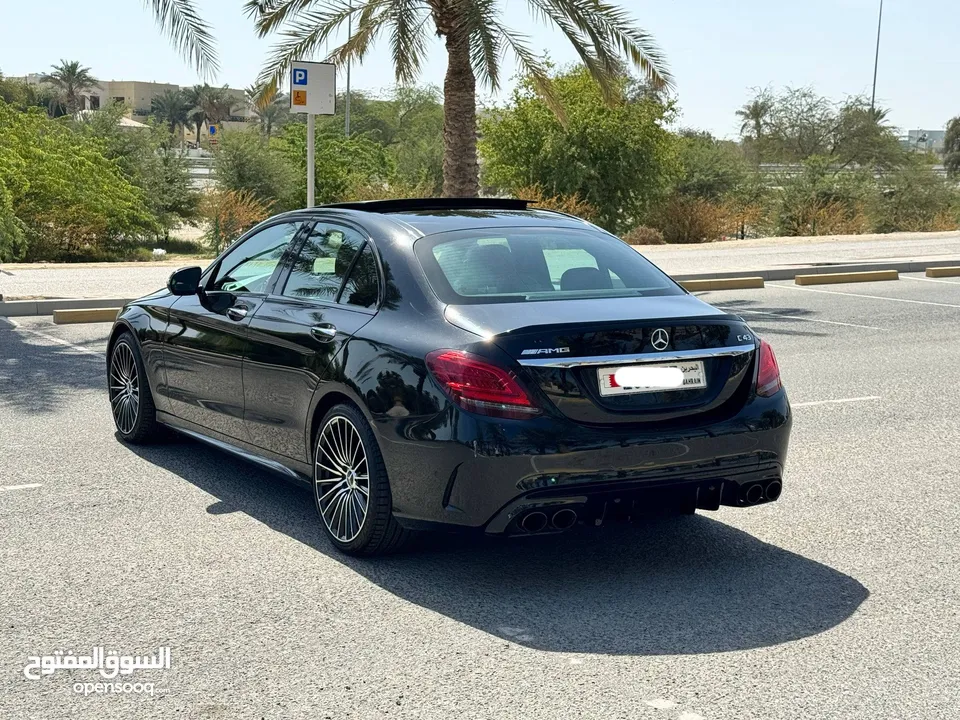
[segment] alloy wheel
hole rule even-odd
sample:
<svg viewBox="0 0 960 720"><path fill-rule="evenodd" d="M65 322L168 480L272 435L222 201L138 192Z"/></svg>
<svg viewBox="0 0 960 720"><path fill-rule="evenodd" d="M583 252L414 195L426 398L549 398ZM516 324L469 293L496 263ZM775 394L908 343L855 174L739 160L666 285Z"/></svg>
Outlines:
<svg viewBox="0 0 960 720"><path fill-rule="evenodd" d="M370 489L369 470L366 454L359 432L352 422L344 416L336 415L329 420L319 434L317 443L315 477L315 492L319 510L326 526L332 536L341 542L348 543L355 539L361 531L368 513Z"/></svg>
<svg viewBox="0 0 960 720"><path fill-rule="evenodd" d="M136 425L140 408L140 384L136 361L131 348L127 343L121 342L116 345L111 361L110 376L110 398L112 411L117 427L123 435L128 435L132 433Z"/></svg>

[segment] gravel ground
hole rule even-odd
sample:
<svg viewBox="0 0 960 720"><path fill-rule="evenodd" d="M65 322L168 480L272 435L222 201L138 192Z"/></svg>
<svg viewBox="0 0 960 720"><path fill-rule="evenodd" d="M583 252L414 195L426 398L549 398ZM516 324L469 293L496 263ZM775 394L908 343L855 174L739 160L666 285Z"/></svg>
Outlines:
<svg viewBox="0 0 960 720"><path fill-rule="evenodd" d="M898 233L889 235L835 236L811 238L768 238L700 245L642 246L638 250L668 273L678 274L746 270L826 263L844 263L933 258L960 258L960 233ZM191 264L207 265L208 261L185 260L180 262L164 262L84 265L44 264L19 265L11 264L0 265L0 294L9 299L16 297L106 297L133 298L142 296L164 286L173 268Z"/></svg>
<svg viewBox="0 0 960 720"><path fill-rule="evenodd" d="M0 602L2 613L0 718L426 718L640 718L654 720L837 719L941 720L960 713L960 580L960 504L955 488L960 449L956 368L960 362L960 281L906 277L898 282L832 286L818 290L771 282L765 290L704 293L707 300L741 312L775 348L796 414L783 498L771 505L523 542L435 543L418 553L365 562L339 556L322 536L307 494L249 465L187 440L135 450L114 439L104 387L105 325L53 326L43 317L0 322ZM97 644L135 655L172 647L172 670L137 671L136 679L156 682L155 694L81 696L72 684L95 679L86 671L62 671L35 681L23 677L27 658L60 649L86 653Z"/></svg>

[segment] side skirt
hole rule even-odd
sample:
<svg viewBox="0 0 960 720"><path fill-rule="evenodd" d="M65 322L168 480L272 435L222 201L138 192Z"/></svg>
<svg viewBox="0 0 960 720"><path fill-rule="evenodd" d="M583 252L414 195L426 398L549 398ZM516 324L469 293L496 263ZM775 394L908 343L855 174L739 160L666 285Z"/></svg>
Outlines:
<svg viewBox="0 0 960 720"><path fill-rule="evenodd" d="M278 460L267 457L235 443L232 439L228 439L164 412L157 412L157 421L185 435L268 470L300 485L312 489L313 483L312 479L304 473Z"/></svg>

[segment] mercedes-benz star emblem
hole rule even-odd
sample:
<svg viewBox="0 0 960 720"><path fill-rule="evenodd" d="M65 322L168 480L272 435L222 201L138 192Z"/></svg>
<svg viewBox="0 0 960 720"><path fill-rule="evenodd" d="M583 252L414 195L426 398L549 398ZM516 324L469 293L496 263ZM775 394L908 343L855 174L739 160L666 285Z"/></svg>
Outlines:
<svg viewBox="0 0 960 720"><path fill-rule="evenodd" d="M663 351L668 347L670 340L668 331L662 328L655 329L651 336L651 343L654 349L658 351Z"/></svg>

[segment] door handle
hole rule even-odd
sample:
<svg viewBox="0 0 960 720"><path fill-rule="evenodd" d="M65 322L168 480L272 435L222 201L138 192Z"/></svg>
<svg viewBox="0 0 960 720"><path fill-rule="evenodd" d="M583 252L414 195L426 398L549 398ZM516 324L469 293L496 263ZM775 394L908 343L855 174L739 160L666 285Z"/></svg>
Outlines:
<svg viewBox="0 0 960 720"><path fill-rule="evenodd" d="M337 331L336 327L333 324L325 323L311 327L311 332L314 337L323 342L330 342L336 337Z"/></svg>
<svg viewBox="0 0 960 720"><path fill-rule="evenodd" d="M234 307L231 307L226 310L226 314L229 319L240 322L248 315L248 311L247 307L238 306Z"/></svg>

